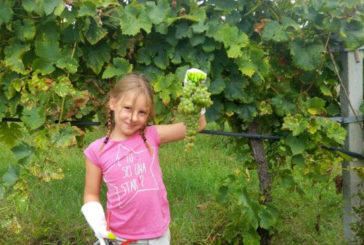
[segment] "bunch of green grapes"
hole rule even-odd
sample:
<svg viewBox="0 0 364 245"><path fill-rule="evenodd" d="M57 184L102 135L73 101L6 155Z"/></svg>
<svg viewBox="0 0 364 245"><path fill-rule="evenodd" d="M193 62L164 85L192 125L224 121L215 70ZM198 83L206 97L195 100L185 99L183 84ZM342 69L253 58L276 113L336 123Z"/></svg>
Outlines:
<svg viewBox="0 0 364 245"><path fill-rule="evenodd" d="M198 132L198 122L200 115L201 109L209 106L213 103L210 98L210 94L207 89L204 83L206 79L206 74L198 69L192 69L187 71L185 79L180 103L178 107L178 111L184 116L184 122L186 126L185 149L188 152L193 146L195 141L195 137Z"/></svg>

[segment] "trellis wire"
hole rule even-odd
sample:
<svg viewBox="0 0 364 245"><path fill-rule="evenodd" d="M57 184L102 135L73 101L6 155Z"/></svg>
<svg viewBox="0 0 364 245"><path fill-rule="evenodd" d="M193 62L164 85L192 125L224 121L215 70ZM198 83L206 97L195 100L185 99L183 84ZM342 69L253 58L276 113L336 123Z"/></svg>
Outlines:
<svg viewBox="0 0 364 245"><path fill-rule="evenodd" d="M200 131L201 134L218 135L222 136L239 137L255 139L259 139L264 140L262 139L273 140L279 140L282 138L279 136L270 135L252 134L247 133L227 132L219 131L207 130L204 130ZM329 146L321 145L322 148L333 151L337 151L358 159L364 159L364 155L357 153ZM101 126L102 124L101 122L83 121L69 121L65 120L67 121L63 121L60 123L69 123L73 126ZM2 121L5 122L22 122L21 119L17 118L3 118ZM56 120L55 123L58 123L58 120Z"/></svg>

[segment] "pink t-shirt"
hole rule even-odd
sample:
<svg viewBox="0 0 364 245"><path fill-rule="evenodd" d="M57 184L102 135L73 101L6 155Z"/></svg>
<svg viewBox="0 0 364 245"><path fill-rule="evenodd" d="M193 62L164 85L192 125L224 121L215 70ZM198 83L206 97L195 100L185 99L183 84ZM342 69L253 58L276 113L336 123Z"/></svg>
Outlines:
<svg viewBox="0 0 364 245"><path fill-rule="evenodd" d="M145 131L146 138L153 151L152 155L138 132L124 141L113 141L111 138L100 153L99 149L105 138L98 139L91 143L84 152L86 156L92 163L101 168L104 181L107 187L107 211L109 214L109 221L110 229L116 236L127 239L146 239L155 238L163 235L169 226L170 218L169 204L167 198L167 193L163 181L158 155L160 143L160 139L155 126L148 126Z"/></svg>

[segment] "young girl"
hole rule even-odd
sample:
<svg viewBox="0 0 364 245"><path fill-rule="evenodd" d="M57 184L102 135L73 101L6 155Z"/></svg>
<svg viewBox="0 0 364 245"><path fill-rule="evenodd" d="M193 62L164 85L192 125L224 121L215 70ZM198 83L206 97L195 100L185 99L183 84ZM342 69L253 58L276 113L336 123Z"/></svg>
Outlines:
<svg viewBox="0 0 364 245"><path fill-rule="evenodd" d="M84 203L81 210L92 229L101 244L105 244L104 238L116 238L127 244L134 242L133 244L156 244L165 245L170 244L170 237L169 228L170 216L169 205L160 167L158 154L160 145L166 143L183 139L185 135L185 125L182 123L148 126L148 122L154 118L153 101L153 92L146 77L132 73L127 75L115 85L114 89L110 92L108 104L109 112L107 137L95 140L84 152L86 159L86 174L84 196ZM100 203L99 193L102 178L106 184L107 188L107 218ZM205 129L206 121L203 111L199 119L199 130Z"/></svg>

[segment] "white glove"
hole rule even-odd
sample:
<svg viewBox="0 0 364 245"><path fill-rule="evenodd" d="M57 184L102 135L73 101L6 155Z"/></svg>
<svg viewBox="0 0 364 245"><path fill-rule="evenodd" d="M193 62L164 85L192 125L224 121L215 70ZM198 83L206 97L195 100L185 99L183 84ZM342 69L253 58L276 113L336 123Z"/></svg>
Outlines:
<svg viewBox="0 0 364 245"><path fill-rule="evenodd" d="M196 72L201 73L205 75L206 78L207 74L201 70L196 68L191 68L187 70L185 74L183 85L185 86L187 82L187 77L188 73L192 73ZM206 108L201 108L200 115L204 115L206 112ZM201 84L205 84L206 80L203 80L202 79Z"/></svg>
<svg viewBox="0 0 364 245"><path fill-rule="evenodd" d="M105 218L105 214L102 206L99 202L95 201L91 201L93 202L88 202L83 205L81 209L81 211L86 219L89 225L93 230L97 239L99 240L100 245L106 245L104 238L115 239L115 235L111 232L107 231L107 223Z"/></svg>

